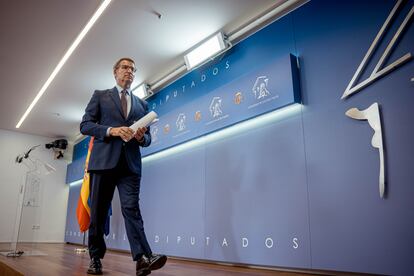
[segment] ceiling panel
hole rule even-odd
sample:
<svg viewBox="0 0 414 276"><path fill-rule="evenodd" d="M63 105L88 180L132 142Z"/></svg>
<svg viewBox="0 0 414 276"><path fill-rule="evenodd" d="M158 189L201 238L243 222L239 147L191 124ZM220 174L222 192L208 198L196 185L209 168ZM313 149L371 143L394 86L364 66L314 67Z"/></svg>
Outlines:
<svg viewBox="0 0 414 276"><path fill-rule="evenodd" d="M180 0L148 0L144 1L130 0L114 0L81 43L18 131L52 137L75 137L79 132L79 125L84 109L94 90L113 87L115 83L112 73L113 63L120 57L132 57L137 63L138 71L134 85L145 81L150 83L159 79L178 66L183 63L183 53L206 37L220 30L230 33L264 11L286 1L278 0L212 0L208 1ZM2 0L0 6L0 27L3 41L0 52L1 72L0 76L3 89L0 95L0 128L14 130L18 121L65 52L100 4L98 0L41 0L37 1L15 0Z"/></svg>

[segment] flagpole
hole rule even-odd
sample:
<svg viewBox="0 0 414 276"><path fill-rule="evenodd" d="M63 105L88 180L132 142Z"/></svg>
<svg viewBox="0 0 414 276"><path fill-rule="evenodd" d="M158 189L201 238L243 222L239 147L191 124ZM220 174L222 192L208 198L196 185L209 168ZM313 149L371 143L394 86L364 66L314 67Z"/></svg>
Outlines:
<svg viewBox="0 0 414 276"><path fill-rule="evenodd" d="M83 232L83 237L82 248L77 248L76 247L75 252L79 254L82 253L87 253L88 251L88 249L85 243L86 236L86 232L87 231Z"/></svg>
<svg viewBox="0 0 414 276"><path fill-rule="evenodd" d="M79 225L80 229L83 233L83 237L82 248L76 248L75 251L77 253L85 253L89 251L85 243L86 237L86 231L88 230L90 221L90 214L88 200L90 195L89 188L90 182L89 175L87 170L90 156L92 150L94 139L94 137L91 137L89 142L87 155L86 157L84 171L84 175L83 179L77 208L76 212Z"/></svg>

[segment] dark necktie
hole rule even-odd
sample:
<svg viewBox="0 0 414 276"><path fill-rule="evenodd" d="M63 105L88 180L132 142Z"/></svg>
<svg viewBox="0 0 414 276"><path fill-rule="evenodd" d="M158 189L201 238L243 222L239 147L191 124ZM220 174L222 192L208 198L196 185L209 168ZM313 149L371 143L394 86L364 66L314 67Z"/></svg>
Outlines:
<svg viewBox="0 0 414 276"><path fill-rule="evenodd" d="M124 91L121 91L121 105L124 117L125 118L127 118L127 112L128 114L127 107L127 102L126 95L124 95L128 92L126 90L122 90Z"/></svg>

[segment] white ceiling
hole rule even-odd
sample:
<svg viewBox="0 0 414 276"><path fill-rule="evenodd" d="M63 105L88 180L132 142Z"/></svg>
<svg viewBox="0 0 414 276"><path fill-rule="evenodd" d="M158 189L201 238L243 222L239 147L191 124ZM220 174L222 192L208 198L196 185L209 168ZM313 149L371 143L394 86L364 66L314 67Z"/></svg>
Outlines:
<svg viewBox="0 0 414 276"><path fill-rule="evenodd" d="M112 74L113 63L121 57L131 57L135 60L138 70L133 86L143 82L152 83L161 78L183 63L183 54L194 45L210 35L221 30L227 35L265 11L282 4L285 0L114 0L81 43L19 129L14 128L17 123L42 86L66 51L100 4L100 0L0 0L0 28L1 32L0 65L0 77L2 88L0 95L0 128L51 137L63 137L74 139L79 133L79 124L85 108L94 90L113 87L115 83ZM159 19L156 13L162 14Z"/></svg>

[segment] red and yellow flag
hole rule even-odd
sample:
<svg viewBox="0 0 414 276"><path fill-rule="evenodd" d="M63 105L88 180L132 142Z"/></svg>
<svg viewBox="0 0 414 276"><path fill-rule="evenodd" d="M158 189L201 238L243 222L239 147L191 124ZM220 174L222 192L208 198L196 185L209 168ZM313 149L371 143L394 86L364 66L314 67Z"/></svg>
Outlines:
<svg viewBox="0 0 414 276"><path fill-rule="evenodd" d="M86 156L84 175L82 184L79 198L76 213L79 226L82 233L88 230L90 222L90 211L89 198L90 190L89 192L90 182L90 176L88 172L88 165L93 145L94 137L91 137L88 148L87 157Z"/></svg>

